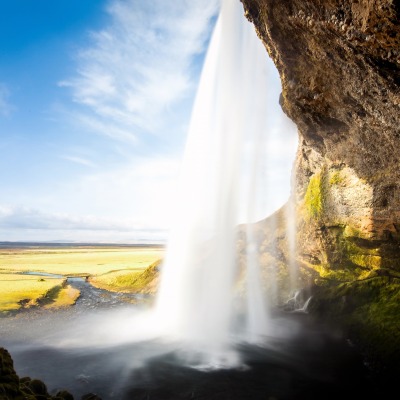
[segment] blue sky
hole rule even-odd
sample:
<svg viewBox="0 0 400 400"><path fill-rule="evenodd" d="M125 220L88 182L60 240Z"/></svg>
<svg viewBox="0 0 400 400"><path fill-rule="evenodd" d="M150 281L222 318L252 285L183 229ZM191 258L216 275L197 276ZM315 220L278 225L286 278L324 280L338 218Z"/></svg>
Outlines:
<svg viewBox="0 0 400 400"><path fill-rule="evenodd" d="M170 225L170 207L172 202L193 101L204 56L218 9L218 0L183 0L179 1L151 0L5 0L0 2L0 171L0 241L47 241L56 240L126 242L163 239Z"/></svg>

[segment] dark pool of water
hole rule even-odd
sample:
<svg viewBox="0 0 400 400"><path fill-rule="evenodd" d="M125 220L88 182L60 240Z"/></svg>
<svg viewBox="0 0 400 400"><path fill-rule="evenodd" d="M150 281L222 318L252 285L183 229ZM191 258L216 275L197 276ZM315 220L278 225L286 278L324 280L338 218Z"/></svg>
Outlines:
<svg viewBox="0 0 400 400"><path fill-rule="evenodd" d="M87 392L97 393L104 400L178 400L182 399L207 400L301 400L390 399L390 385L377 381L362 356L340 331L315 324L306 313L277 313L273 321L276 327L275 333L266 338L264 347L236 344L235 348L241 359L240 367L207 371L185 366L179 345L154 340L114 341L114 335L120 328L117 321L129 319L130 315L137 313L140 306L125 302L136 298L127 299L124 294L109 292L95 288L83 279L70 279L70 283L81 291L81 296L75 306L64 310L54 311L39 309L0 319L0 346L7 348L13 357L18 375L42 379L53 394L60 389L66 389L72 392L77 400ZM111 333L111 341L98 342L100 325ZM140 327L133 324L128 326L128 336L134 338ZM76 341L68 342L72 337Z"/></svg>
<svg viewBox="0 0 400 400"><path fill-rule="evenodd" d="M95 392L105 400L178 400L182 399L233 400L253 399L276 400L302 399L306 400L355 399L386 399L384 389L373 380L363 358L340 333L317 326L304 314L287 314L278 316L288 327L295 327L290 335L276 336L270 339L267 346L235 345L242 361L240 368L205 371L182 365L179 349L156 341L149 341L102 346L90 346L90 336L85 337L85 331L93 328L90 323L86 326L82 315L77 319L69 313L40 315L29 319L24 316L13 320L12 330L18 330L19 334L12 335L12 331L4 329L5 319L0 322L0 345L9 349L14 359L16 369L20 376L30 376L44 380L51 392L55 393L58 389L67 388L79 399L84 393ZM87 347L52 347L51 330L63 329L61 321L76 329ZM35 336L41 334L45 340L38 342L28 335L20 332L29 323ZM47 344L46 333L50 335Z"/></svg>

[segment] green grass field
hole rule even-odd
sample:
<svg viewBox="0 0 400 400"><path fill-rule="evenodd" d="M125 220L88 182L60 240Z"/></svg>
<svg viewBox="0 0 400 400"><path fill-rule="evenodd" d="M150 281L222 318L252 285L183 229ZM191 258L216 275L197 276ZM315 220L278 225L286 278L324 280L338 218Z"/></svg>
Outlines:
<svg viewBox="0 0 400 400"><path fill-rule="evenodd" d="M89 276L93 284L108 290L120 291L129 291L130 285L133 292L138 285L132 277L138 277L148 267L162 258L165 250L161 247L75 247L71 246L59 248L49 247L23 248L1 248L0 253L0 312L9 312L20 308L41 305L47 308L56 308L73 304L79 296L79 291L64 285L65 278L54 279L56 278L22 275L21 272L38 272L63 275L64 277L71 276Z"/></svg>
<svg viewBox="0 0 400 400"><path fill-rule="evenodd" d="M162 247L143 247L127 248L123 247L107 248L98 247L78 248L71 247L69 248L1 249L0 252L0 272L14 272L31 271L42 272L65 275L84 275L93 276L115 271L136 269L141 270L145 268L162 257L164 250Z"/></svg>
<svg viewBox="0 0 400 400"><path fill-rule="evenodd" d="M34 276L30 276L4 273L5 274L0 274L0 311L10 311L18 309L22 307L29 307L37 305L39 300L45 297L45 295L53 289L62 285L65 279L56 279L52 278L48 279L42 279Z"/></svg>

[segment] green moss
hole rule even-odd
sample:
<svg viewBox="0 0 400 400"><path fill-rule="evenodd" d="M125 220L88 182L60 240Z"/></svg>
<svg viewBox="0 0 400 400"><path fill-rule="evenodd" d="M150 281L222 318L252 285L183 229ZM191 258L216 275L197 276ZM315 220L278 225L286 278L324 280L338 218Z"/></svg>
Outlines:
<svg viewBox="0 0 400 400"><path fill-rule="evenodd" d="M370 269L379 269L381 266L381 257L367 254L349 254L349 260L356 265Z"/></svg>
<svg viewBox="0 0 400 400"><path fill-rule="evenodd" d="M381 253L381 249L378 244L355 236L348 236L348 232L353 230L353 227L337 225L333 227L328 227L324 232L324 242L326 246L324 249L325 258L324 263L324 270L320 271L321 276L328 279L344 282L367 278L372 271L380 269L383 264L383 257Z"/></svg>
<svg viewBox="0 0 400 400"><path fill-rule="evenodd" d="M352 226L347 225L344 230L343 235L344 237L351 238L359 238L365 240L369 240L369 235Z"/></svg>
<svg viewBox="0 0 400 400"><path fill-rule="evenodd" d="M373 278L326 287L314 287L313 301L310 305L310 311L322 318L340 323L348 333L370 357L386 365L390 365L400 371L400 366L397 362L400 358L400 331L399 326L400 304L400 279L387 276L378 276Z"/></svg>
<svg viewBox="0 0 400 400"><path fill-rule="evenodd" d="M336 284L343 282L350 282L370 277L383 266L383 259L380 253L380 247L372 247L370 242L352 237L345 237L344 233L347 227L339 226L327 227L324 231L325 244L324 248L320 248L319 258L313 263L307 264L308 268L313 269L318 275L318 284L329 282Z"/></svg>
<svg viewBox="0 0 400 400"><path fill-rule="evenodd" d="M338 284L344 282L351 282L358 278L362 271L359 270L352 265L344 265L339 269L332 269L329 264L309 264L308 267L313 270L317 272L318 276L314 281L317 285L322 286L328 286L332 284Z"/></svg>
<svg viewBox="0 0 400 400"><path fill-rule="evenodd" d="M335 171L330 174L329 180L329 184L332 185L337 185L341 184L344 180L342 176L341 175L340 171L335 170Z"/></svg>
<svg viewBox="0 0 400 400"><path fill-rule="evenodd" d="M355 275L353 279L363 279L369 276L372 271L379 270L384 265L384 258L381 253L381 249L378 245L354 235L348 236L349 231L356 231L352 227L346 226L338 236L338 239L336 245L337 250L340 257L338 264L338 268L353 268Z"/></svg>
<svg viewBox="0 0 400 400"><path fill-rule="evenodd" d="M304 199L304 203L307 215L310 218L316 219L320 218L323 213L324 202L323 195L323 185L322 172L320 172L311 177L306 192Z"/></svg>
<svg viewBox="0 0 400 400"><path fill-rule="evenodd" d="M348 238L345 233L348 227L347 226L342 235L340 236L341 244L339 248L341 252L348 254L362 254L374 256L380 256L380 251L379 247L371 247L371 243L367 242L364 246L361 241L355 240L352 237Z"/></svg>

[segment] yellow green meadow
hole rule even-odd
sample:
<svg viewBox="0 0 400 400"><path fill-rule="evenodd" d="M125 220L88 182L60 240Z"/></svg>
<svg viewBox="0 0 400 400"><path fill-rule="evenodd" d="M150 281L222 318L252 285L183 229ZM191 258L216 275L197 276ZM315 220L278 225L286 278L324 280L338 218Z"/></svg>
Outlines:
<svg viewBox="0 0 400 400"><path fill-rule="evenodd" d="M146 269L113 271L107 273L89 278L92 285L109 291L126 292L154 293L156 291L158 280L157 276L158 274L158 268L161 260L158 260L147 267Z"/></svg>
<svg viewBox="0 0 400 400"><path fill-rule="evenodd" d="M66 307L75 304L76 300L79 298L80 292L79 290L68 285L62 287L56 288L58 289L53 299L51 298L45 303L44 308L49 309L54 309Z"/></svg>
<svg viewBox="0 0 400 400"><path fill-rule="evenodd" d="M48 308L58 308L74 304L79 295L79 291L66 284L66 278L70 276L81 276L88 277L93 285L109 290L120 291L134 291L138 289L138 282L147 282L150 278L137 280L146 268L158 262L164 255L164 247L117 247L74 247L66 247L4 248L0 249L0 312L8 312L20 309L39 305ZM64 278L58 278L43 276L25 275L21 273L36 272L62 275Z"/></svg>
<svg viewBox="0 0 400 400"><path fill-rule="evenodd" d="M65 279L43 279L36 276L32 276L2 273L0 276L0 311L9 311L18 309L23 306L26 307L30 307L38 304L41 298L42 299L53 289L62 285Z"/></svg>

